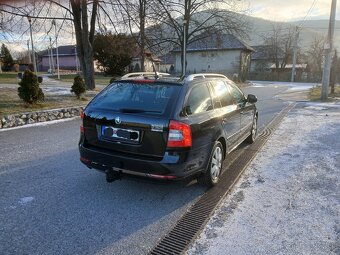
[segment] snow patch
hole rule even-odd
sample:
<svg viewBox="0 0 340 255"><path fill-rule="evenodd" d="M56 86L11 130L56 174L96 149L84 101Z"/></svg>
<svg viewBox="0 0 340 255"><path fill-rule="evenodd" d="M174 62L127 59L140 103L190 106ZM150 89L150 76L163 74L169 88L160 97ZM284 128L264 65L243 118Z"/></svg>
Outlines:
<svg viewBox="0 0 340 255"><path fill-rule="evenodd" d="M234 254L339 254L340 228L339 220L340 216L340 159L339 155L340 147L340 140L335 138L340 136L340 111L333 108L329 111L333 118L315 112L330 105L312 105L308 108L295 109L286 117L280 126L246 170L244 175L231 193L221 204L198 239L188 251L189 255L198 254Z"/></svg>

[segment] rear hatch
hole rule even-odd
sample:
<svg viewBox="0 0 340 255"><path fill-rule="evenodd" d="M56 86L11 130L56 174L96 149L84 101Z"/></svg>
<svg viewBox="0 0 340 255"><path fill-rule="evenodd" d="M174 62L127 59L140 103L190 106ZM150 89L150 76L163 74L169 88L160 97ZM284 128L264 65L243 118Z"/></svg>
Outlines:
<svg viewBox="0 0 340 255"><path fill-rule="evenodd" d="M112 84L96 96L86 108L84 120L84 128L85 140L88 145L93 146L116 153L123 156L136 156L160 158L164 155L167 143L169 120L175 105L175 102L181 86L176 83L168 83L150 80L142 80L140 81L119 81Z"/></svg>

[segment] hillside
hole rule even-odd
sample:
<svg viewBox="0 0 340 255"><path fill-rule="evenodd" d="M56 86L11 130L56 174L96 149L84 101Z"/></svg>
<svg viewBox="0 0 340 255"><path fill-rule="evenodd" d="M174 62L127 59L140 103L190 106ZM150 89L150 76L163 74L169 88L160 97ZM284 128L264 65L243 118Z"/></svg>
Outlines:
<svg viewBox="0 0 340 255"><path fill-rule="evenodd" d="M247 36L242 38L245 42L252 46L263 45L264 41L264 36L269 35L273 32L273 27L277 27L281 26L284 30L289 28L294 29L295 25L296 26L302 27L300 31L299 40L299 45L302 50L309 48L311 44L315 37L323 36L326 37L328 30L328 20L307 20L303 22L299 21L293 22L277 22L260 18L249 16L242 14L237 14L230 11L230 16L242 21L245 20L247 21L249 28L246 32ZM340 34L338 28L340 29L340 21L336 21L336 28L335 33L334 44L336 48L340 49ZM166 36L172 37L176 35L170 33L171 29L166 25L162 25L161 28L163 36L168 35ZM209 14L203 11L195 15L198 19L205 20ZM147 30L152 31L153 27L151 25ZM178 17L179 22L181 22L182 17ZM240 17L236 16L240 15Z"/></svg>
<svg viewBox="0 0 340 255"><path fill-rule="evenodd" d="M249 39L248 43L253 46L260 45L263 43L263 36L272 32L274 26L281 26L284 28L288 28L291 26L298 26L303 25L301 29L299 40L299 44L301 48L307 48L311 43L315 37L320 35L326 37L328 30L328 20L312 20L303 22L299 21L286 23L284 22L276 22L255 17L247 16L248 22L251 24L252 30L248 32ZM334 37L334 44L336 48L340 48L340 34L337 29L336 29ZM336 28L337 28L340 28L340 21L336 21Z"/></svg>

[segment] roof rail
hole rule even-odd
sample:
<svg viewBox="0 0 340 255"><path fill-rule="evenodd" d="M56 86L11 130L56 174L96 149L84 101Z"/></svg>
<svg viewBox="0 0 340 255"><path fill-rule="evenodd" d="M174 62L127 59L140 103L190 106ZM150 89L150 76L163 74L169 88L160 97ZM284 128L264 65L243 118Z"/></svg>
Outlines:
<svg viewBox="0 0 340 255"><path fill-rule="evenodd" d="M224 78L228 79L225 75L213 73L201 73L197 74L191 74L187 76L186 75L183 79L183 81L191 81L195 79L199 79L212 78Z"/></svg>
<svg viewBox="0 0 340 255"><path fill-rule="evenodd" d="M156 79L162 77L170 76L171 75L167 73L155 72L133 72L135 73L130 73L126 74L119 79L123 80L127 80L140 79L144 79L151 78Z"/></svg>

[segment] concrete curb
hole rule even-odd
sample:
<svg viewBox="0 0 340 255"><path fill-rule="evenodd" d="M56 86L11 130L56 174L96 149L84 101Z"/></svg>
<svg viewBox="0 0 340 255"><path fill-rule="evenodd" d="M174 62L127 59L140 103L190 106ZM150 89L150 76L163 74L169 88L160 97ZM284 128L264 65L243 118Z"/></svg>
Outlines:
<svg viewBox="0 0 340 255"><path fill-rule="evenodd" d="M6 129L25 125L56 120L71 118L75 117L80 115L81 111L83 110L85 106L76 106L74 107L63 108L40 111L31 112L14 114L5 116L0 119L0 129Z"/></svg>

